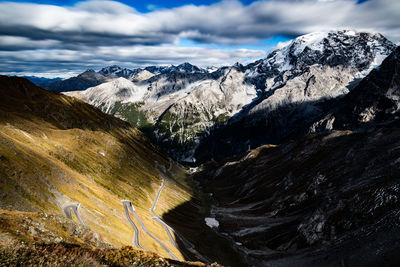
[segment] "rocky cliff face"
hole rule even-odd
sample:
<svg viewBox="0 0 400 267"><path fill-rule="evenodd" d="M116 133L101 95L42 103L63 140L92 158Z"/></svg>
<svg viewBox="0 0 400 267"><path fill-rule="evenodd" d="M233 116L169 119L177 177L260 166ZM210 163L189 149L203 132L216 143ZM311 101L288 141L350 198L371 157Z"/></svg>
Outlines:
<svg viewBox="0 0 400 267"><path fill-rule="evenodd" d="M340 100L340 103L325 114L323 119L316 122L312 125L311 130L316 131L338 129L353 129L362 128L366 126L374 127L376 124L385 123L389 120L398 119L400 107L400 46L386 59L385 59L381 66L376 67L367 77L360 82L358 86L347 95ZM326 124L327 118L333 123ZM327 125L321 129L316 126Z"/></svg>

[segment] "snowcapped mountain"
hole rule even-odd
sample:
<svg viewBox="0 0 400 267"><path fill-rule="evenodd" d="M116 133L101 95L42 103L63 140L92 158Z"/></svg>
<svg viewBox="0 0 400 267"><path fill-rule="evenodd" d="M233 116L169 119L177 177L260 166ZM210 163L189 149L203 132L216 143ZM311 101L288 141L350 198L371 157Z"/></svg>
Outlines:
<svg viewBox="0 0 400 267"><path fill-rule="evenodd" d="M298 37L283 47L272 52L265 58L245 66L239 64L210 71L199 68L188 63L167 67L148 67L143 70L148 72L144 79L130 79L134 81L124 92L110 83L105 87L95 87L83 92L76 92L72 94L87 101L108 112L129 120L129 112L136 114L133 119L139 127L137 116L142 116L140 122L153 125L153 131L162 145L178 159L191 161L198 145L202 143L197 154L225 151L229 154L239 152L267 141L276 142L287 137L295 130L296 126L291 128L288 117L300 103L317 102L345 95L367 74L394 50L395 46L380 34L350 31L345 30L319 33L313 33ZM122 75L123 69L112 66L100 72L104 75ZM296 116L306 116L310 113L317 112L315 108L309 106L301 111L297 110ZM243 134L239 147L235 145L235 136L232 132ZM259 137L257 132L260 128L264 129L259 132L267 135Z"/></svg>
<svg viewBox="0 0 400 267"><path fill-rule="evenodd" d="M169 72L176 71L186 73L193 73L200 72L204 72L206 71L202 69L187 62L184 63L179 65L175 67L176 66L171 66Z"/></svg>
<svg viewBox="0 0 400 267"><path fill-rule="evenodd" d="M394 44L378 33L357 32L352 30L345 30L343 31L317 32L304 35L293 40L285 46L272 52L264 59L258 61L247 66L246 74L250 77L262 75L272 76L276 74L291 70L302 70L312 65L323 65L333 67L338 66L351 68L354 71L360 71L359 77L364 76L375 67L379 65L382 61L394 48Z"/></svg>
<svg viewBox="0 0 400 267"><path fill-rule="evenodd" d="M143 69L144 70L140 70L133 75L134 76L131 76L130 80L135 82L139 82L147 80L156 75L148 71Z"/></svg>
<svg viewBox="0 0 400 267"><path fill-rule="evenodd" d="M200 141L200 134L208 131L211 127L217 123L226 121L257 97L257 93L255 87L249 84L245 83L245 74L234 67L221 70L217 77L204 74L178 79L176 83L165 82L164 79L150 84L149 88L153 89L157 93L146 99L142 110L148 114L151 122L155 123L155 129L159 142L163 143L168 150L173 154L178 156L180 160L193 161L192 156L197 145ZM168 93L164 93L166 88ZM177 85L180 89L176 90ZM168 90L165 85L168 85Z"/></svg>
<svg viewBox="0 0 400 267"><path fill-rule="evenodd" d="M258 88L266 92L266 100L259 104L253 110L265 109L269 110L282 102L295 102L320 99L322 97L334 97L348 93L347 85L355 79L362 78L383 61L395 48L393 44L380 34L373 34L346 30L340 31L312 33L296 38L283 48L275 50L266 58L247 66L245 72L253 84L256 84Z"/></svg>

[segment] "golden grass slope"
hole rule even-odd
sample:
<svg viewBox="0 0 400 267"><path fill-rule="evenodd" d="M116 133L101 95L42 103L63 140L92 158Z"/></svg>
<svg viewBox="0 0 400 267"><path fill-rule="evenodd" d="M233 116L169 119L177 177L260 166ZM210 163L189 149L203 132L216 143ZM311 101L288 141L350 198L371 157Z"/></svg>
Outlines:
<svg viewBox="0 0 400 267"><path fill-rule="evenodd" d="M182 254L172 246L163 228L151 218L149 210L162 180L155 166L155 161L168 168L170 161L137 130L125 122L103 113L97 109L74 98L46 91L33 85L25 79L0 76L0 92L2 96L0 102L0 209L24 211L37 211L61 214L63 206L71 202L78 202L82 204L80 210L81 216L90 229L99 234L102 241L119 247L132 244L133 230L125 218L121 199L130 199L147 228L170 248L176 256L183 260ZM164 172L173 182L168 184L162 193L156 210L159 215L187 201L193 196L183 169L172 162L173 166L171 172ZM140 233L140 242L143 247L164 256L169 257L165 250L145 234Z"/></svg>

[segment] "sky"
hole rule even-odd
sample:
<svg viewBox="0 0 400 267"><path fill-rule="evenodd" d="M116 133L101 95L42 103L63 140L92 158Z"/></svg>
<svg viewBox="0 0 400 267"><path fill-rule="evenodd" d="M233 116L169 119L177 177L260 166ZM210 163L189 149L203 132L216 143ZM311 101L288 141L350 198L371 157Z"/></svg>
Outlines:
<svg viewBox="0 0 400 267"><path fill-rule="evenodd" d="M123 67L132 68L154 65L166 65L187 62L203 67L231 65L237 62L245 64L264 57L275 48L298 36L311 32L350 29L360 31L379 32L397 44L400 40L400 0L265 0L253 1L249 0L163 1L159 0L145 1L130 0L112 1L95 0L83 1L52 1L48 0L40 1L0 1L0 74L33 75L47 77L67 77L75 75L89 68L97 70L103 67L116 64Z"/></svg>

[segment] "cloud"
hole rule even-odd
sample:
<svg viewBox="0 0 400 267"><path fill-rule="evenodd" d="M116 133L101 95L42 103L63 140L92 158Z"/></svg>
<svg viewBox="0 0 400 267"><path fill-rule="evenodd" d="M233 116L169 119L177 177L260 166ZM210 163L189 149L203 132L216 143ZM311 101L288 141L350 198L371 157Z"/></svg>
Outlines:
<svg viewBox="0 0 400 267"><path fill-rule="evenodd" d="M199 62L206 64L213 62L228 62L227 54L236 60L243 59L244 53L238 50L222 51L199 49L192 47L188 50L179 46L179 39L182 38L203 44L242 45L253 43L278 35L295 36L315 31L349 28L382 33L394 42L400 42L400 21L398 17L400 10L400 0L372 0L358 4L356 0L264 0L258 1L246 6L235 0L227 0L207 6L188 5L170 9L156 9L147 13L141 13L133 8L118 2L108 1L91 1L79 2L70 7L49 5L6 2L0 3L0 51L20 51L21 55L49 54L49 64L54 53L58 52L61 58L67 62L72 62L76 53L88 53L92 55L86 65L90 65L91 59L101 56L100 61L113 60L109 54L114 51L114 60L125 60L117 55L117 51L137 53L129 58L144 63L151 62L160 64L177 62L177 60ZM153 58L147 57L143 60L141 55L146 51L154 51ZM157 53L161 51L172 53L170 57ZM251 56L263 53L253 51ZM12 53L5 53L2 57L6 54L12 57ZM43 65L44 59L38 59ZM61 59L55 59L58 63Z"/></svg>
<svg viewBox="0 0 400 267"><path fill-rule="evenodd" d="M127 46L103 46L98 48L94 51L90 49L76 50L65 50L61 49L45 50L28 50L15 53L15 51L0 51L0 68L3 74L10 73L16 74L21 73L31 73L33 68L38 73L45 73L50 70L52 76L65 76L64 72L76 74L82 72L82 66L89 68L99 69L107 65L116 64L129 68L151 65L161 65L178 64L187 61L200 66L218 66L231 65L238 61L242 62L267 56L265 51L259 50L240 49L232 50L224 50L193 47L159 46L137 46L133 47Z"/></svg>
<svg viewBox="0 0 400 267"><path fill-rule="evenodd" d="M328 30L340 28L361 28L381 32L396 40L400 40L398 15L400 11L400 0L373 0L360 4L355 1L342 0L332 1L275 1L257 1L247 7L237 1L224 1L208 6L199 6L189 5L177 8L157 10L147 13L141 14L134 9L121 3L109 1L96 1L78 2L75 6L69 7L8 2L0 4L0 35L13 35L36 39L51 39L74 43L90 44L113 45L116 37L122 44L139 45L174 43L181 36L198 42L233 43L247 43L251 41L268 38L278 34L295 36L317 30Z"/></svg>

